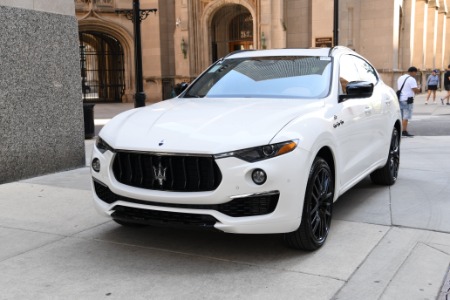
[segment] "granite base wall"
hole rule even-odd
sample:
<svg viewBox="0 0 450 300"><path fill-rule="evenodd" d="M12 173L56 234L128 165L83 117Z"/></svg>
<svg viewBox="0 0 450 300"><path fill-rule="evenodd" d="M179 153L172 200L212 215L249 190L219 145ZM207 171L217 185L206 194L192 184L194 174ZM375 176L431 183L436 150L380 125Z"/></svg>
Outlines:
<svg viewBox="0 0 450 300"><path fill-rule="evenodd" d="M71 16L24 9L0 6L0 184L34 176L80 167L85 164L83 107L82 103L79 54L78 29L76 18Z"/></svg>

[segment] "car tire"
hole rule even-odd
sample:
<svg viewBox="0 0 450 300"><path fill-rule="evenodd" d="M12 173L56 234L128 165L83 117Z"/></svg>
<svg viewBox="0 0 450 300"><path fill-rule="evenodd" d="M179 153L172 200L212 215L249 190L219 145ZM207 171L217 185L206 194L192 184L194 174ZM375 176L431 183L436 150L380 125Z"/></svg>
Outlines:
<svg viewBox="0 0 450 300"><path fill-rule="evenodd" d="M116 219L113 219L113 221L120 225L124 226L125 227L133 227L137 228L142 227L146 227L146 225L137 223L130 222Z"/></svg>
<svg viewBox="0 0 450 300"><path fill-rule="evenodd" d="M371 179L374 184L385 185L392 185L396 182L398 174L400 162L400 133L397 128L394 128L392 134L388 158L386 163L384 167L376 170L371 173L370 176Z"/></svg>
<svg viewBox="0 0 450 300"><path fill-rule="evenodd" d="M320 248L325 242L328 235L331 223L332 213L332 209L334 194L334 177L328 164L324 159L317 157L314 161L309 174L305 195L302 217L300 226L296 231L284 234L284 240L287 245L293 248L310 251Z"/></svg>

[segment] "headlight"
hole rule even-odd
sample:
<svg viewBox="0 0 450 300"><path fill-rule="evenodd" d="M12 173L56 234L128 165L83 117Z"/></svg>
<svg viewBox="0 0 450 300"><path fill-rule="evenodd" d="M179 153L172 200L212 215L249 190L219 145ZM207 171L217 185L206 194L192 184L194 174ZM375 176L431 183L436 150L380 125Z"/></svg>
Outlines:
<svg viewBox="0 0 450 300"><path fill-rule="evenodd" d="M102 154L109 150L109 151L113 151L113 148L107 144L104 140L99 137L97 137L96 142L96 147Z"/></svg>
<svg viewBox="0 0 450 300"><path fill-rule="evenodd" d="M273 144L261 146L240 150L223 153L215 155L215 158L218 159L233 156L244 160L250 162L254 162L275 157L284 154L288 153L294 150L298 143L298 139L289 141Z"/></svg>

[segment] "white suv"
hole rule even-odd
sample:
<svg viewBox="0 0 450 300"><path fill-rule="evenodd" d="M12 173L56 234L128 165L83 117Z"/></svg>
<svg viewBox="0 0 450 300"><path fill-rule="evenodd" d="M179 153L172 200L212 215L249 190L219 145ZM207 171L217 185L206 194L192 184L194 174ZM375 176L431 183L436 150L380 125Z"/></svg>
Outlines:
<svg viewBox="0 0 450 300"><path fill-rule="evenodd" d="M395 92L382 81L375 68L364 58L347 48L336 48L245 51L231 54L215 63L193 82L176 98L145 107L127 111L113 118L101 131L93 152L92 171L95 206L100 212L109 216L119 224L131 226L141 225L190 226L242 234L283 233L287 244L298 249L315 250L323 245L330 229L333 201L369 174L375 184L393 185L399 170L401 117Z"/></svg>

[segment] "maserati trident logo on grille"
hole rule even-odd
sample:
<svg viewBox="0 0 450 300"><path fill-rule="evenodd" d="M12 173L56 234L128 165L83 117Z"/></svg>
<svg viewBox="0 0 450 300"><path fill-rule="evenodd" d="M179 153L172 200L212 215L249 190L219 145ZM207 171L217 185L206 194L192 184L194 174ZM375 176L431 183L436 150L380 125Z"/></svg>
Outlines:
<svg viewBox="0 0 450 300"><path fill-rule="evenodd" d="M155 181L156 179L161 187L166 179L166 171L167 167L163 167L161 163L161 161L156 168L156 166L153 166L154 175L154 179Z"/></svg>

